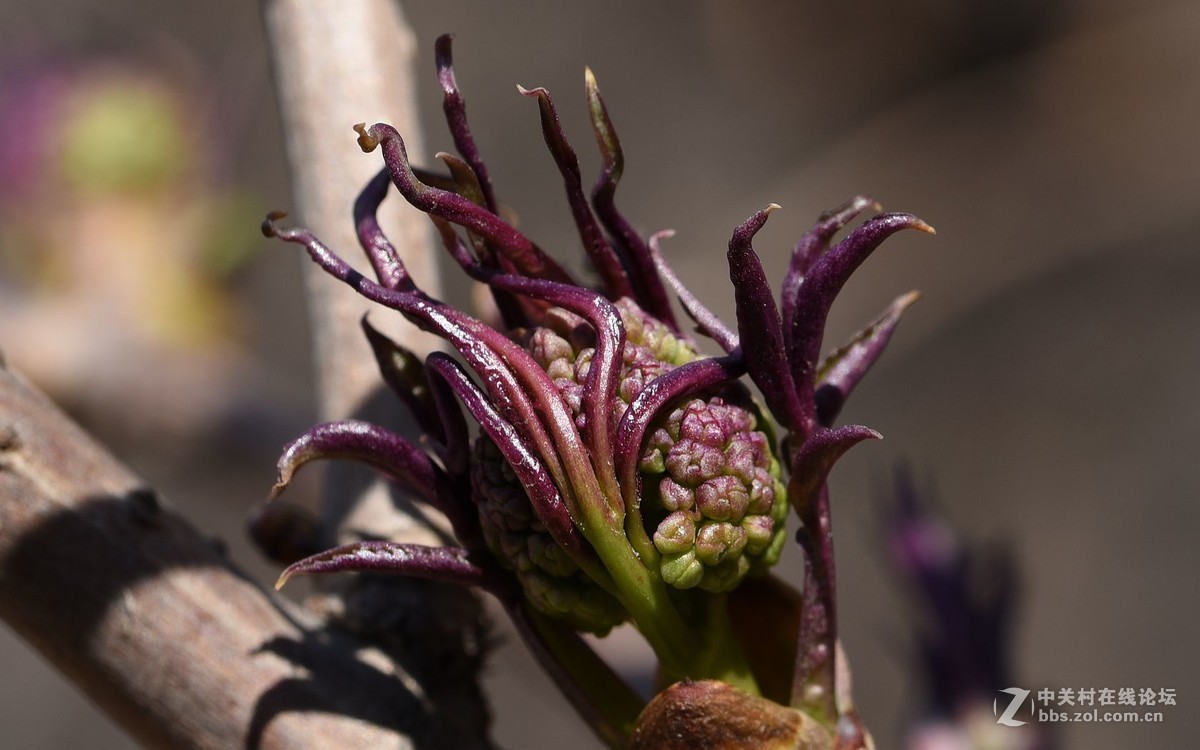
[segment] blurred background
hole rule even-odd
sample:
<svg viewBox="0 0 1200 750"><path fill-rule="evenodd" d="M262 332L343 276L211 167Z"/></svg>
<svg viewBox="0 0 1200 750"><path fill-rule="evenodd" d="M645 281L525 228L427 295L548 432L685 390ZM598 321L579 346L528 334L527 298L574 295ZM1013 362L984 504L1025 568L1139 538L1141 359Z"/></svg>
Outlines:
<svg viewBox="0 0 1200 750"><path fill-rule="evenodd" d="M910 0L842 5L810 2L497 3L452 1L403 5L420 45L425 164L452 145L442 123L431 48L438 33L455 31L457 75L498 194L537 242L579 268L578 241L532 105L514 85L549 87L588 176L598 167L583 99L583 66L595 70L626 151L619 203L643 232L677 229L664 248L679 274L729 321L734 317L723 252L733 226L770 201L782 204L755 242L769 272L782 276L788 251L819 212L861 192L936 225L939 236L897 236L855 276L835 308L828 341L837 344L903 291L922 290L881 363L852 399L842 420L875 426L887 439L853 450L833 475L842 632L855 671L858 706L882 748L902 747L911 725L929 709L916 657L912 599L889 554L882 508L901 460L967 546L1007 546L1020 569L1011 644L1013 684L1027 688L1167 688L1178 696L1159 724L1079 724L1057 727L1058 746L1072 748L1185 747L1200 739L1196 585L1187 583L1199 563L1200 345L1200 145L1200 5L1184 0ZM7 0L0 13L0 350L264 582L276 573L244 539L244 517L270 486L277 449L314 419L297 256L257 234L263 213L289 204L285 163L257 6L231 0L181 5L134 0ZM0 748L126 748L132 744L8 631L0 627ZM510 748L597 747L501 625L487 675L500 743ZM618 636L614 656L635 671L639 653ZM467 298L448 270L448 295Z"/></svg>

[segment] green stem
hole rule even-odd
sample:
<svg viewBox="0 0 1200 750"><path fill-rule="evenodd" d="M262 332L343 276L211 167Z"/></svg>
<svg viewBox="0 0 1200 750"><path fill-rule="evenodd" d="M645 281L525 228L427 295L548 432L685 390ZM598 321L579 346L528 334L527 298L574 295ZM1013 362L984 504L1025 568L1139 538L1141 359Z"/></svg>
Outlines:
<svg viewBox="0 0 1200 750"><path fill-rule="evenodd" d="M625 747L645 703L633 691L586 643L580 636L561 621L519 604L510 609L510 616L532 650L549 674L588 724L607 746L614 749Z"/></svg>
<svg viewBox="0 0 1200 750"><path fill-rule="evenodd" d="M602 558L621 594L620 599L630 613L638 629L647 640L659 659L663 670L673 679L719 679L755 696L761 693L743 653L734 637L725 610L725 596L704 594L707 610L698 614L693 625L683 616L673 600L669 586L656 574L644 567L626 538L618 530L594 535L584 533Z"/></svg>
<svg viewBox="0 0 1200 750"><path fill-rule="evenodd" d="M732 685L753 695L759 695L760 691L747 660L733 631L727 608L727 594L710 594L705 597L705 614L704 643L697 655L697 664L702 673Z"/></svg>

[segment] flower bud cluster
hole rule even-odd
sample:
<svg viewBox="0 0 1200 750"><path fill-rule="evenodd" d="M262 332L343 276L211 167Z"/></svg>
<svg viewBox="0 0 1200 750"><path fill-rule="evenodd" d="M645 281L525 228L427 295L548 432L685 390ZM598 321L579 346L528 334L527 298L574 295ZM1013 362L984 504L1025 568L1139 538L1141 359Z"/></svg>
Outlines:
<svg viewBox="0 0 1200 750"><path fill-rule="evenodd" d="M617 599L593 582L553 539L535 512L522 486L495 444L485 436L480 436L474 443L474 460L471 466L471 484L480 508L480 519L485 541L493 554L516 575L529 602L540 611L565 620L575 629L602 635L627 619L628 615Z"/></svg>
<svg viewBox="0 0 1200 750"><path fill-rule="evenodd" d="M647 491L646 503L655 501L665 515L658 524L652 539L662 556L661 573L666 582L678 588L699 587L716 593L734 588L750 570L775 564L785 541L784 522L788 508L778 462L772 455L766 433L757 430L754 413L713 396L707 400L693 399L670 412L665 423L649 436L640 466ZM652 479L657 479L657 493L653 489Z"/></svg>
<svg viewBox="0 0 1200 750"><path fill-rule="evenodd" d="M757 428L757 418L751 410L714 397L692 399L673 410L649 433L640 465L646 529L661 555L660 574L667 583L682 590L697 587L716 592L732 589L751 570L775 563L783 544L787 505L778 462L772 456L769 437ZM527 496L492 442L483 436L476 441L472 483L480 503L483 531L493 553L513 567L530 602L542 612L567 619L580 629L603 633L626 617L618 602L589 578L555 545L533 511ZM618 421L647 384L664 373L699 357L694 347L626 298L615 303L626 332L621 375L612 409L612 420ZM594 332L580 317L555 307L526 338L526 348L537 363L549 374L582 430L587 428L581 400L594 353Z"/></svg>

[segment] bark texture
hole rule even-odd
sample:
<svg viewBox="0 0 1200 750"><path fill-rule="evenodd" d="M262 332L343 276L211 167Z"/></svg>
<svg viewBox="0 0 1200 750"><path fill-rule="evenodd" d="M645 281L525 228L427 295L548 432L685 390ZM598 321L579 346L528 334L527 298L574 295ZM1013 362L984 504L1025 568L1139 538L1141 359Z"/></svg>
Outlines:
<svg viewBox="0 0 1200 750"><path fill-rule="evenodd" d="M443 747L430 725L435 710L420 684L379 650L368 650L343 631L330 629L249 582L229 566L216 545L163 505L160 498L15 373L0 369L0 616L145 747L220 750L234 748Z"/></svg>

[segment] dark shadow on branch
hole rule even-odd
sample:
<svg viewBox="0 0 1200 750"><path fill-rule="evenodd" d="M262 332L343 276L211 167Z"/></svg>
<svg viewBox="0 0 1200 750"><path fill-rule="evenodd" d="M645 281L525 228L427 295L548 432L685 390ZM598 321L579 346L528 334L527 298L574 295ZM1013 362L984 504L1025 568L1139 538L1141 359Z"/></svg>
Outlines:
<svg viewBox="0 0 1200 750"><path fill-rule="evenodd" d="M257 653L272 653L308 670L309 675L279 681L260 696L246 735L246 750L257 750L262 747L266 728L275 717L291 712L326 712L330 709L328 698L320 694L331 685L341 686L340 702L349 708L343 714L380 726L387 727L412 736L414 748L434 747L417 740L428 724L430 713L429 706L407 689L399 679L359 660L345 659L347 639L331 637L328 633L306 633L302 641L283 638L273 639L262 645Z"/></svg>
<svg viewBox="0 0 1200 750"><path fill-rule="evenodd" d="M409 736L415 748L489 747L479 736L482 700L474 691L463 691L463 680L474 681L483 648L477 601L465 591L442 586L443 591L428 591L432 584L377 577L377 581L352 585L332 624L316 631L298 626L298 639L276 636L244 654L246 661L271 653L307 670L308 677L281 679L259 696L245 737L247 750L262 748L268 724L283 713L324 712L353 717ZM84 654L94 649L94 641L128 592L169 571L181 568L231 570L217 543L202 540L187 522L163 508L154 490L138 488L127 493L90 496L77 504L76 510L53 513L20 537L0 561L5 591L0 600L0 611L42 648ZM450 638L439 628L448 616L463 624ZM359 658L364 649L373 646L389 657L370 661ZM179 649L198 648L190 642ZM462 640L469 644L465 659Z"/></svg>
<svg viewBox="0 0 1200 750"><path fill-rule="evenodd" d="M57 619L47 625L65 636L68 643L82 648L120 594L142 581L174 568L227 567L216 544L198 543L194 528L162 507L156 492L140 487L123 495L94 495L78 502L77 510L51 515L19 539L1 563L8 600L38 602L31 610L46 613L67 613L71 616Z"/></svg>
<svg viewBox="0 0 1200 750"><path fill-rule="evenodd" d="M280 638L264 644L261 650L281 657L309 673L307 677L283 680L262 696L256 708L246 743L247 750L258 750L268 723L283 712L322 710L329 702L313 701L313 695L332 685L337 687L343 714L406 734L417 750L449 750L468 747L489 748L473 729L487 724L483 699L475 685L486 645L478 601L471 593L450 586L391 575L356 575L339 594L338 611L331 614L331 627L306 634L302 642ZM362 659L343 659L347 650L378 649L396 667L393 675Z"/></svg>

